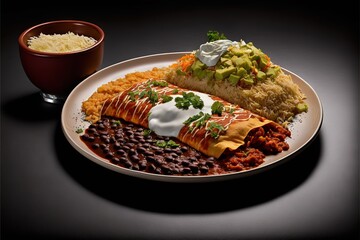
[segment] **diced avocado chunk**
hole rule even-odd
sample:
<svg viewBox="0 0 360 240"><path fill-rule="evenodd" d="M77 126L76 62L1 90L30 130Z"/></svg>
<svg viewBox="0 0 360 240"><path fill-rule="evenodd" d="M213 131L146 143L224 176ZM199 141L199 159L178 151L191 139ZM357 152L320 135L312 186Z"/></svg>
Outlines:
<svg viewBox="0 0 360 240"><path fill-rule="evenodd" d="M260 57L260 59L259 64L261 69L263 69L268 65L269 59L265 54L261 54Z"/></svg>
<svg viewBox="0 0 360 240"><path fill-rule="evenodd" d="M276 74L275 70L273 69L275 68L268 68L266 72L266 75L271 78L273 78Z"/></svg>
<svg viewBox="0 0 360 240"><path fill-rule="evenodd" d="M234 60L234 62L235 66L240 67L242 67L247 70L251 70L250 69L252 65L252 64L249 58L244 56L240 57Z"/></svg>
<svg viewBox="0 0 360 240"><path fill-rule="evenodd" d="M205 70L200 70L196 72L196 76L200 79L203 79L206 75L206 74Z"/></svg>
<svg viewBox="0 0 360 240"><path fill-rule="evenodd" d="M276 76L279 72L280 71L280 67L276 66L273 66L269 68L266 70L266 75L271 78L277 77Z"/></svg>
<svg viewBox="0 0 360 240"><path fill-rule="evenodd" d="M192 64L191 68L193 71L200 70L201 70L207 66L199 60L197 60Z"/></svg>
<svg viewBox="0 0 360 240"><path fill-rule="evenodd" d="M176 74L182 76L186 75L187 74L180 69L177 69L176 72Z"/></svg>
<svg viewBox="0 0 360 240"><path fill-rule="evenodd" d="M230 49L230 52L236 56L241 56L245 54L246 53L246 49L240 48L236 48L234 47Z"/></svg>
<svg viewBox="0 0 360 240"><path fill-rule="evenodd" d="M201 77L203 70L206 66L206 65L199 60L197 60L192 64L191 68L193 72L194 75L198 77Z"/></svg>
<svg viewBox="0 0 360 240"><path fill-rule="evenodd" d="M261 80L265 80L266 78L266 74L263 72L259 70L256 75L257 79Z"/></svg>
<svg viewBox="0 0 360 240"><path fill-rule="evenodd" d="M206 73L205 76L207 79L212 79L215 73L215 71L209 70L207 69L203 71Z"/></svg>
<svg viewBox="0 0 360 240"><path fill-rule="evenodd" d="M229 58L223 57L220 58L220 63L223 63L229 60Z"/></svg>
<svg viewBox="0 0 360 240"><path fill-rule="evenodd" d="M298 112L300 113L301 112L307 112L308 110L308 105L304 103L298 103L296 107Z"/></svg>
<svg viewBox="0 0 360 240"><path fill-rule="evenodd" d="M240 79L240 76L234 74L230 74L229 78L228 79L231 85L236 86L234 85L238 85L237 84Z"/></svg>
<svg viewBox="0 0 360 240"><path fill-rule="evenodd" d="M254 84L254 80L251 78L252 77L248 75L246 76L245 77L241 79L241 81L248 85L250 85Z"/></svg>
<svg viewBox="0 0 360 240"><path fill-rule="evenodd" d="M237 68L236 76L237 74L240 78L243 77L246 73L247 75L247 71L242 67L241 67Z"/></svg>
<svg viewBox="0 0 360 240"><path fill-rule="evenodd" d="M221 69L217 69L215 72L215 79L220 80L222 80L226 78L232 73L236 71L236 68L232 66L229 66L231 67Z"/></svg>
<svg viewBox="0 0 360 240"><path fill-rule="evenodd" d="M232 66L233 66L233 64L231 60L229 58L227 61L223 62L223 65L227 67Z"/></svg>

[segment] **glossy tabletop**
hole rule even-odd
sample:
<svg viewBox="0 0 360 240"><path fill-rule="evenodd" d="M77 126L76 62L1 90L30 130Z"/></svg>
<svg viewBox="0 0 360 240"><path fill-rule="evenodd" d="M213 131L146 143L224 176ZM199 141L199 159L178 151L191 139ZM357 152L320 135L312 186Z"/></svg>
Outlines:
<svg viewBox="0 0 360 240"><path fill-rule="evenodd" d="M59 6L29 3L1 3L1 239L234 239L356 239L359 235L359 61L359 5L345 0L341 4L329 3L325 6L315 5L310 1L299 1L290 5L284 1L212 4L204 2L180 1L150 1L140 0L117 6L111 1L102 1L98 6L93 4L69 7L70 1L65 1ZM188 183L167 183L125 176L89 161L69 144L61 128L61 118L62 105L53 105L42 101L37 88L27 79L20 62L17 38L25 28L47 21L60 19L77 19L92 22L102 27L105 32L105 49L102 69L125 60L152 54L189 51L195 50L206 41L206 31L216 30L225 34L229 39L251 41L271 57L272 61L297 74L313 87L321 100L324 116L320 132L311 144L294 158L267 171L248 177L216 182ZM339 12L346 12L346 17L340 17Z"/></svg>

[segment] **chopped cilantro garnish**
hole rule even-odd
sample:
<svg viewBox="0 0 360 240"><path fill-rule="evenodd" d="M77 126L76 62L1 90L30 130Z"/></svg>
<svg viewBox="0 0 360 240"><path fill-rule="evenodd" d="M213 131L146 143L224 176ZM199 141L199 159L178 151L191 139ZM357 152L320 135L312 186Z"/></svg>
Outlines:
<svg viewBox="0 0 360 240"><path fill-rule="evenodd" d="M156 143L157 146L160 147L164 148L167 147L176 147L180 145L175 142L176 141L171 140L167 141L162 140L158 140Z"/></svg>
<svg viewBox="0 0 360 240"><path fill-rule="evenodd" d="M205 130L210 131L211 136L216 139L217 138L218 138L221 132L225 130L224 126L220 125L219 123L213 122L209 122L208 126L209 127Z"/></svg>
<svg viewBox="0 0 360 240"><path fill-rule="evenodd" d="M176 97L175 100L176 103L175 106L180 109L185 109L185 110L189 109L189 108L192 104L194 108L198 109L202 109L204 105L204 104L200 96L196 95L192 92L186 93L187 92L183 92L182 95L182 97Z"/></svg>
<svg viewBox="0 0 360 240"><path fill-rule="evenodd" d="M189 125L190 131L194 129L194 128L198 128L206 125L207 120L211 118L211 115L207 113L199 112L199 113L191 117L190 117L185 121L184 122L185 125Z"/></svg>
<svg viewBox="0 0 360 240"><path fill-rule="evenodd" d="M165 103L170 101L174 98L173 97L166 95L162 95L161 97L163 101L163 103Z"/></svg>
<svg viewBox="0 0 360 240"><path fill-rule="evenodd" d="M119 126L121 126L121 124L120 120L117 120L112 123Z"/></svg>
<svg viewBox="0 0 360 240"><path fill-rule="evenodd" d="M149 129L145 129L143 132L143 136L145 136L145 137L150 135L152 132L153 131Z"/></svg>
<svg viewBox="0 0 360 240"><path fill-rule="evenodd" d="M168 86L168 82L164 81L159 81L153 80L155 81L151 81L150 84L153 86L167 87Z"/></svg>
<svg viewBox="0 0 360 240"><path fill-rule="evenodd" d="M79 128L77 130L76 128L76 133L79 133L77 134L83 133L83 129Z"/></svg>
<svg viewBox="0 0 360 240"><path fill-rule="evenodd" d="M227 38L222 32L221 34L217 31L216 31L211 30L207 32L207 34L208 42L212 42L218 40L227 39Z"/></svg>
<svg viewBox="0 0 360 240"><path fill-rule="evenodd" d="M211 107L212 113L213 114L219 114L217 115L221 116L224 109L224 105L220 102L219 101L215 101L212 105Z"/></svg>

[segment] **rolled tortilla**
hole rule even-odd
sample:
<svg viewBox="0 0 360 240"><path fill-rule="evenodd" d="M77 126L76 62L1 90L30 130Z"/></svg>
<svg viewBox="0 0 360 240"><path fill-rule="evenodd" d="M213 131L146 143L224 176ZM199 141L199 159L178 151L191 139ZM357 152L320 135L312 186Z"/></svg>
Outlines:
<svg viewBox="0 0 360 240"><path fill-rule="evenodd" d="M176 137L181 141L209 156L219 158L227 149L231 151L235 150L245 143L245 138L251 130L269 124L276 124L280 128L284 127L272 121L223 100L218 97L206 94L214 101L221 103L223 107L221 113L206 113L202 111L204 109L198 109L198 113L191 117L198 119L191 121L182 121L179 127L179 131ZM200 95L204 93L188 90L166 82L167 81L155 81L150 80L136 84L112 98L105 101L100 112L102 116L108 116L117 118L140 125L145 128L149 128L149 117L154 109L161 104L165 104L165 96L169 96L173 97L180 96L184 93L192 92L196 95ZM161 114L170 118L172 115L171 111L175 108L162 108ZM288 134L290 137L290 130Z"/></svg>

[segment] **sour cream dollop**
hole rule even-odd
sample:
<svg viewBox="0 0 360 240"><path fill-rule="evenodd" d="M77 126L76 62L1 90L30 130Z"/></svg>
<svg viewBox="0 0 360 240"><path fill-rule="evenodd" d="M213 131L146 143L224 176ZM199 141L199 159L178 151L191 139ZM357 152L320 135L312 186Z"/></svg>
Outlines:
<svg viewBox="0 0 360 240"><path fill-rule="evenodd" d="M216 41L204 43L205 44L200 45L200 47L195 53L195 55L200 61L208 66L215 66L218 61L222 55L223 54L227 51L230 46L238 46L239 42L228 40L216 40ZM240 42L241 45L243 43L241 42Z"/></svg>
<svg viewBox="0 0 360 240"><path fill-rule="evenodd" d="M197 92L193 92L201 98L204 103L203 109L196 109L191 106L186 110L177 108L176 105L175 98L182 95L172 95L173 99L171 101L157 105L152 108L148 119L149 123L149 128L157 134L161 136L174 137L178 137L180 131L183 126L184 128L184 121L193 116L198 114L200 111L211 114L211 107L214 102L214 100L207 94Z"/></svg>

